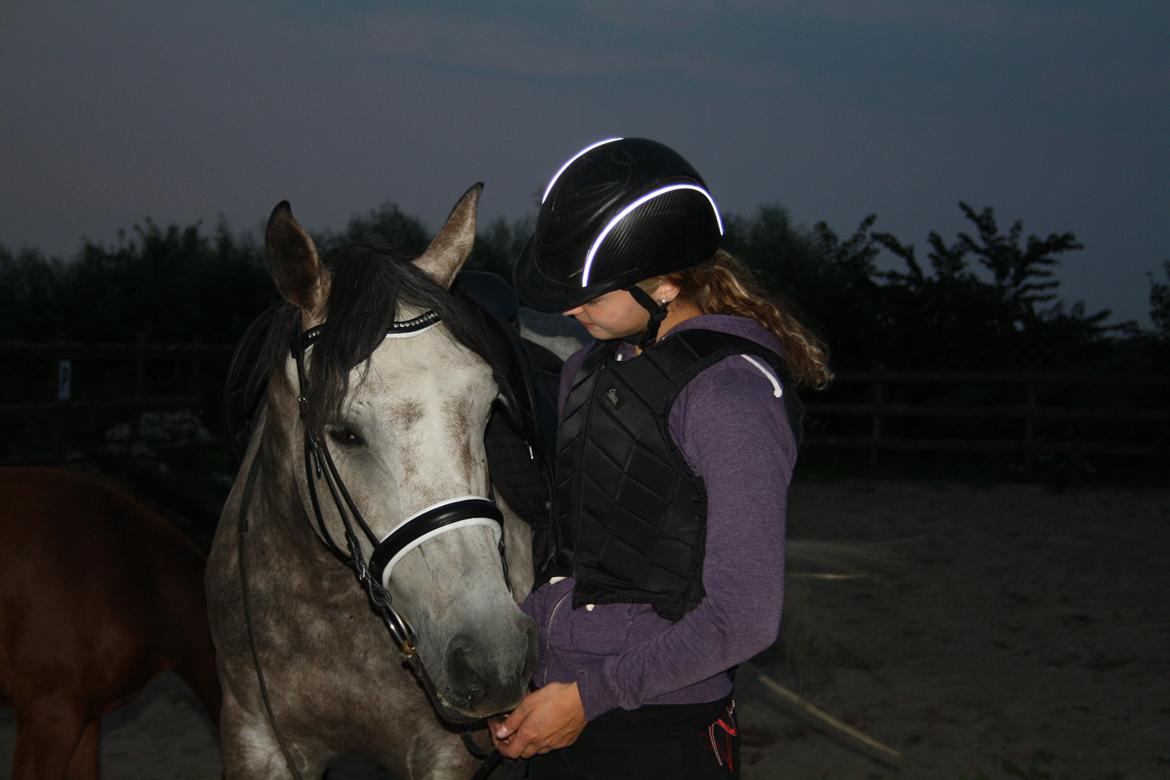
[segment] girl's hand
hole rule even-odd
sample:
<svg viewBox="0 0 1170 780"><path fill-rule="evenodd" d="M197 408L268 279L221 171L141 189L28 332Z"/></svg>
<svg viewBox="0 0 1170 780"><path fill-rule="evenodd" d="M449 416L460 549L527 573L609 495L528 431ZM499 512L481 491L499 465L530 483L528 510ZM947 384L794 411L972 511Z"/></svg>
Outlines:
<svg viewBox="0 0 1170 780"><path fill-rule="evenodd" d="M505 716L501 715L500 716L492 717L486 719L486 725L493 747L500 751L504 741L498 738L497 731L503 723Z"/></svg>
<svg viewBox="0 0 1170 780"><path fill-rule="evenodd" d="M528 694L502 724L488 722L493 742L502 754L509 758L526 758L568 746L576 740L587 723L577 684L573 683L552 683Z"/></svg>

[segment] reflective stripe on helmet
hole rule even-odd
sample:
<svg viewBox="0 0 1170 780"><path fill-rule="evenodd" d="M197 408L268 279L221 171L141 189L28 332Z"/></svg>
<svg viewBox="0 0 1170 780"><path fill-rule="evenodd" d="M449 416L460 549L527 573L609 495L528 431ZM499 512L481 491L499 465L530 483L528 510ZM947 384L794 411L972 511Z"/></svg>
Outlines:
<svg viewBox="0 0 1170 780"><path fill-rule="evenodd" d="M708 191L701 187L691 184L673 184L652 191L641 196L621 210L604 228L598 235L587 254L583 269L581 287L587 287L589 283L589 276L594 258L601 245L609 233L633 210L656 197L676 190L693 190L702 194L710 204L716 220L720 237L724 234L723 224L717 206Z"/></svg>
<svg viewBox="0 0 1170 780"><path fill-rule="evenodd" d="M609 143L622 140L622 137L613 137L596 142L582 149L567 160L550 180L541 199L541 204L543 205L556 182L566 169L571 166L573 162L590 151L596 148Z"/></svg>

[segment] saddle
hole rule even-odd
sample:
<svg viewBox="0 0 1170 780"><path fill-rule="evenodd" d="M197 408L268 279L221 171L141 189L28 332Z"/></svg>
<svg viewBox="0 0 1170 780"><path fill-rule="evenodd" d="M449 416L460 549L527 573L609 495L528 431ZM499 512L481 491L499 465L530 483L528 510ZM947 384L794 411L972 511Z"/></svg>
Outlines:
<svg viewBox="0 0 1170 780"><path fill-rule="evenodd" d="M502 278L492 273L465 271L458 273L451 290L469 303L482 323L481 332L500 390L484 436L493 486L511 508L535 528L534 550L541 550L553 499L551 466L547 457L554 447L560 359L542 347L521 338L517 324L518 300L514 291ZM229 446L238 460L243 458L259 408L263 400L268 379L260 358L267 332L279 310L279 305L267 309L249 325L235 348L227 374L223 398L223 411Z"/></svg>

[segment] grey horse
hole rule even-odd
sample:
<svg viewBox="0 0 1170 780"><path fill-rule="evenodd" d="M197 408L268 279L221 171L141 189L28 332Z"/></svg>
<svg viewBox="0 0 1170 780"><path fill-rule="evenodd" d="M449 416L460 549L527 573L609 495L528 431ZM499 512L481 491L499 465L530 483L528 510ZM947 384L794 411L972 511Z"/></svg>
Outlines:
<svg viewBox="0 0 1170 780"><path fill-rule="evenodd" d="M472 248L480 184L464 194L427 250L411 263L367 246L348 247L323 259L285 202L276 207L266 229L266 251L275 283L287 304L273 317L263 359L271 372L261 413L220 521L206 574L210 621L223 693L220 736L227 778L320 777L334 757L365 756L403 778L468 778L478 766L462 743L457 725L510 709L523 697L536 656L536 629L515 603L531 586L531 531L501 502L506 569L501 559L499 523L475 517L412 541L388 564L384 581L363 587L328 545L345 554L350 541L369 562L376 542L428 507L464 497L491 497L484 442L485 426L498 391L491 367L475 348L475 327L448 288ZM374 539L346 535L344 501L333 501L318 460L304 443L306 432L318 437ZM380 584L411 633L427 685L409 671L368 594ZM318 325L323 326L299 367L288 345ZM402 321L423 325L395 332Z"/></svg>

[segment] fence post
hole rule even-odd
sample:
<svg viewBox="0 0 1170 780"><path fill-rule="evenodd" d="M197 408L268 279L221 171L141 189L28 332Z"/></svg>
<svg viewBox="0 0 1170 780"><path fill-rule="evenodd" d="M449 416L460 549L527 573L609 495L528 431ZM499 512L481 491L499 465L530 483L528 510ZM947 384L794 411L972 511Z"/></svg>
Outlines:
<svg viewBox="0 0 1170 780"><path fill-rule="evenodd" d="M193 343L193 347L188 354L188 371L187 386L188 390L193 391L198 387L202 398L201 368L200 349L202 346L202 340L198 335ZM204 409L196 410L198 417L202 418Z"/></svg>
<svg viewBox="0 0 1170 780"><path fill-rule="evenodd" d="M57 360L56 385L56 390L54 397L57 403L56 412L54 416L53 449L52 455L58 460L65 460L65 431L68 426L69 402L71 398L72 382L72 359L65 357L61 357Z"/></svg>
<svg viewBox="0 0 1170 780"><path fill-rule="evenodd" d="M1025 381L1026 391L1026 406L1027 414L1025 419L1026 423L1025 438L1025 474L1030 476L1032 472L1034 459L1035 418L1036 404L1036 381L1034 375L1029 375Z"/></svg>
<svg viewBox="0 0 1170 780"><path fill-rule="evenodd" d="M881 437L881 408L883 399L884 367L880 365L877 370L877 376L874 387L871 435L871 441L869 463L871 472L876 471Z"/></svg>
<svg viewBox="0 0 1170 780"><path fill-rule="evenodd" d="M145 334L140 332L136 335L133 356L133 377L132 398L130 414L130 424L128 444L132 444L138 441L140 434L141 411L145 379Z"/></svg>

